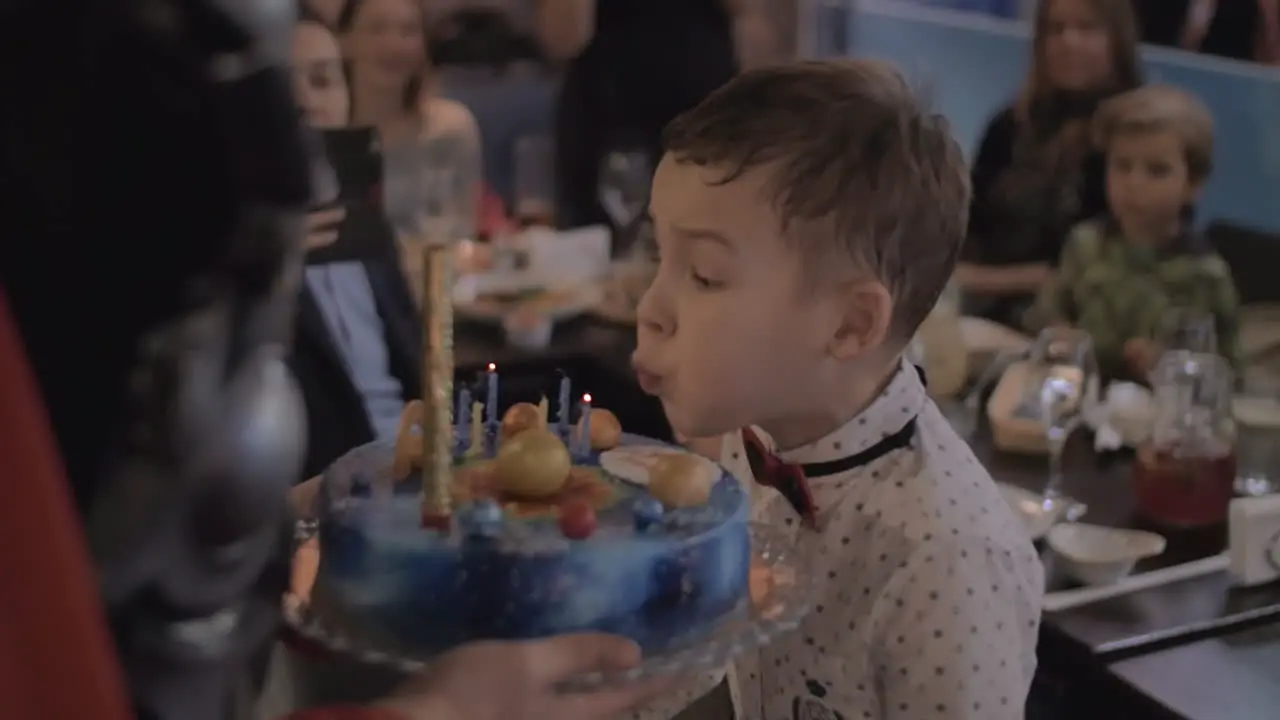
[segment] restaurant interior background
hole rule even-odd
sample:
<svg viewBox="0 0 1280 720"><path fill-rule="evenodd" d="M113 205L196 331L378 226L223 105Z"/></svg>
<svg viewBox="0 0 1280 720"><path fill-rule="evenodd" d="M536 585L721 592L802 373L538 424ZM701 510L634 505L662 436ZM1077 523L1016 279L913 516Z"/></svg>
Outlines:
<svg viewBox="0 0 1280 720"><path fill-rule="evenodd" d="M1280 715L1280 586L1235 588L1225 572L1224 528L1208 533L1170 533L1168 551L1137 566L1139 573L1198 571L1118 597L1068 589L1047 612L1041 627L1040 669L1027 717L1073 720L1084 717L1189 720L1271 719ZM884 58L899 65L949 119L962 146L972 154L987 120L1015 95L1024 78L1030 42L1027 22L1036 0L765 0L774 40L758 52L775 58L855 56ZM1143 58L1148 79L1187 87L1210 107L1216 123L1215 170L1196 215L1228 261L1247 302L1264 304L1270 324L1280 332L1280 286L1271 275L1280 259L1280 69L1163 48L1144 47ZM524 139L551 137L557 88L556 71L538 59L530 0L431 0L426 5L446 25L476 8L501 11L500 33L479 14L432 39L432 55L440 70L443 93L470 107L482 132L486 183L515 208L517 147ZM540 380L561 367L592 390L601 406L618 410L625 426L642 434L666 421L636 387L629 361L635 328L583 321L558 326L550 347L538 354L511 349L497 333L471 327L457 335L456 363L460 373L494 362L504 367L504 392L526 399ZM1132 527L1135 506L1130 489L1133 460L1102 456L1087 442L1066 466L1068 494L1088 507L1088 522L1115 528ZM1038 493L1046 478L1045 459L997 452L988 433L973 442L975 452L999 483ZM350 683L358 670L316 666L311 686ZM1280 337L1263 358L1280 388Z"/></svg>
<svg viewBox="0 0 1280 720"><path fill-rule="evenodd" d="M963 146L972 153L987 120L1014 95L1023 78L1029 42L1027 19L1036 0L766 0L776 44L768 51L779 57L827 57L854 54L889 59L904 68L951 122ZM1275 202L1280 173L1280 72L1276 68L1147 46L1143 53L1148 79L1184 86L1202 98L1213 112L1217 127L1216 170L1206 189L1199 218L1203 222L1222 220L1273 233L1280 232L1280 203ZM518 138L551 134L556 82L554 72L533 63L514 62L498 70L450 62L443 74L446 93L470 106L479 121L485 144L486 178L508 200L512 192L514 147ZM530 28L529 3L516 0L444 0L427 4L442 17L461 6L501 7L517 30Z"/></svg>

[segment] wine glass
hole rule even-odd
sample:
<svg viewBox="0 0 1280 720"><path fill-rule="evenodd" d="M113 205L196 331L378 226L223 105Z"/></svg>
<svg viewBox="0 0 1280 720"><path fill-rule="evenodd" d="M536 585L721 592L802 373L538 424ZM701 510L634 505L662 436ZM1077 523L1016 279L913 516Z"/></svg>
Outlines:
<svg viewBox="0 0 1280 720"><path fill-rule="evenodd" d="M521 227L555 227L555 197L554 144L551 138L543 136L529 136L518 139L515 146L515 173L514 190L516 219Z"/></svg>
<svg viewBox="0 0 1280 720"><path fill-rule="evenodd" d="M1049 477L1042 495L1042 504L1045 512L1062 512L1070 522L1084 513L1084 507L1063 494L1064 475L1062 467L1062 456L1068 439L1084 418L1086 407L1097 391L1098 373L1091 336L1081 330L1070 328L1050 328L1040 334L1031 350L1031 361L1038 369L1029 391L1036 395L1027 399L1038 406L1040 418L1046 430L1049 454Z"/></svg>
<svg viewBox="0 0 1280 720"><path fill-rule="evenodd" d="M1161 317L1156 345L1160 353L1177 350L1183 350L1194 353L1217 354L1217 342L1215 322L1212 314L1195 308L1175 307L1166 311Z"/></svg>
<svg viewBox="0 0 1280 720"><path fill-rule="evenodd" d="M609 217L619 236L627 236L627 241L620 244L622 252L630 254L643 248L636 248L632 237L635 224L645 213L649 198L652 170L648 155L639 151L616 150L607 153L602 160L598 181L598 198L601 206Z"/></svg>
<svg viewBox="0 0 1280 720"><path fill-rule="evenodd" d="M470 197L456 167L437 165L426 165L416 168L413 174L414 196L396 226L402 257L402 266L415 296L421 302L423 251L429 246L448 244L467 238L471 226Z"/></svg>

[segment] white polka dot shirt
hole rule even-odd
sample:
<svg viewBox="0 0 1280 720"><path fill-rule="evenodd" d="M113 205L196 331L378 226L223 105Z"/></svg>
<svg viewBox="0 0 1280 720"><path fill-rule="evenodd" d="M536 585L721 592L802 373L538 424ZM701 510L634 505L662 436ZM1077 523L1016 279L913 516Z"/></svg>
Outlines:
<svg viewBox="0 0 1280 720"><path fill-rule="evenodd" d="M753 484L755 520L777 526L792 539L793 552L815 576L814 608L798 630L763 649L738 658L729 675L737 720L1020 720L1034 671L1044 572L1032 543L986 471L929 398L914 368L905 362L881 396L849 423L816 443L778 454L786 463L809 464L843 459L872 447L916 418L916 430L908 448L888 453L866 465L809 481L817 507L817 530L803 528L791 506L773 490ZM646 718L669 717L719 679L707 676L639 715ZM752 481L739 434L724 439L722 462L743 481Z"/></svg>

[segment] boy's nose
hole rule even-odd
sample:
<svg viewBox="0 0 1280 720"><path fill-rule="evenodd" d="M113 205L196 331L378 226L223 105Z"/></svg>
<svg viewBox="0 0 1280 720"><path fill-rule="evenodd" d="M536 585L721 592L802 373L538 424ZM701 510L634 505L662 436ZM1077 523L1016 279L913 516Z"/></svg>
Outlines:
<svg viewBox="0 0 1280 720"><path fill-rule="evenodd" d="M637 308L637 325L642 334L646 332L665 337L675 333L675 319L660 287L660 280L655 279L643 296Z"/></svg>

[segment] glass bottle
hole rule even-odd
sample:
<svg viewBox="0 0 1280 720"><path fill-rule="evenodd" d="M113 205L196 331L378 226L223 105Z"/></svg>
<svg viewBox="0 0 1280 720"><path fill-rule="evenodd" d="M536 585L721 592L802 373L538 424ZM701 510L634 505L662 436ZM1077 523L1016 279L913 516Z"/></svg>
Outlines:
<svg viewBox="0 0 1280 720"><path fill-rule="evenodd" d="M1133 483L1138 513L1152 521L1174 527L1191 527L1215 524L1225 521L1236 475L1236 463L1231 405L1234 378L1230 365L1220 356L1183 350L1164 353L1150 375L1155 407L1150 440L1139 447L1133 473Z"/></svg>

